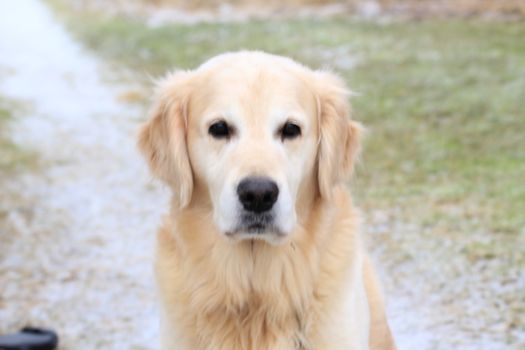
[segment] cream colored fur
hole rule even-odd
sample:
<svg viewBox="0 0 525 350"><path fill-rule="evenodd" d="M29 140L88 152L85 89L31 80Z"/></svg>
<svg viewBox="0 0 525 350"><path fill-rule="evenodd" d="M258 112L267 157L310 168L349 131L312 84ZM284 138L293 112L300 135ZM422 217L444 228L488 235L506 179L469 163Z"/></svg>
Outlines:
<svg viewBox="0 0 525 350"><path fill-rule="evenodd" d="M348 92L340 79L330 73L311 70L289 59L257 52L241 52L221 55L207 62L196 70L169 75L160 85L151 118L141 131L139 145L155 175L165 181L173 191L172 206L158 234L156 270L162 305L162 350L205 350L394 349L377 282L360 238L358 218L345 183L350 174L359 149L360 126L349 118ZM230 226L229 211L236 209L232 188L244 177L254 174L267 176L275 180L281 189L276 209L288 214L276 215L277 226L282 228L280 235L270 233L232 237L219 228ZM207 132L209 124L218 118L224 119L236 127L236 133L228 140L214 140ZM301 137L287 142L275 135L281 124L291 119L302 127ZM290 214L286 210L288 203L292 204Z"/></svg>

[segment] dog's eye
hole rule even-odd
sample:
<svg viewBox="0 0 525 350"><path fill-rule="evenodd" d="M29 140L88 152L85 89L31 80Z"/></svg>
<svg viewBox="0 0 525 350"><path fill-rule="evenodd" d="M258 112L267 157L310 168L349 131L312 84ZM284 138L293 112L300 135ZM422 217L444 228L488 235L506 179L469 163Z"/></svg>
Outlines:
<svg viewBox="0 0 525 350"><path fill-rule="evenodd" d="M228 138L232 135L232 130L229 126L224 120L221 120L214 123L209 127L208 131L210 135L217 139Z"/></svg>
<svg viewBox="0 0 525 350"><path fill-rule="evenodd" d="M289 139L293 139L301 135L301 128L297 125L291 122L286 122L281 129L280 132L282 140Z"/></svg>

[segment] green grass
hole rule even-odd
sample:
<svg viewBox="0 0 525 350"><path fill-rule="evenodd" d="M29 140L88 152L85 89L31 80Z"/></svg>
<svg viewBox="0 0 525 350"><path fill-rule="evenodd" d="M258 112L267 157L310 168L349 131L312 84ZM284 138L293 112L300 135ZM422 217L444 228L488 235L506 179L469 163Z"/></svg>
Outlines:
<svg viewBox="0 0 525 350"><path fill-rule="evenodd" d="M361 206L386 210L395 208L408 220L431 229L437 234L460 235L475 231L506 236L509 242L518 235L525 235L525 42L525 24L482 21L437 20L420 22L381 24L340 19L263 21L224 24L168 25L152 28L140 21L129 18L82 14L82 20L73 12L69 12L61 11L73 32L89 47L95 50L112 63L130 68L144 75L158 75L172 68L192 68L211 56L228 50L258 49L293 57L314 67L334 66L360 95L353 100L356 119L363 121L369 129L363 160L353 187ZM350 57L356 57L356 65L350 69L344 60Z"/></svg>
<svg viewBox="0 0 525 350"><path fill-rule="evenodd" d="M34 163L34 155L30 152L23 149L12 141L10 135L10 124L13 120L15 112L19 106L14 102L0 95L0 184L0 186L4 178L2 175L12 175L21 170L26 169L29 165Z"/></svg>

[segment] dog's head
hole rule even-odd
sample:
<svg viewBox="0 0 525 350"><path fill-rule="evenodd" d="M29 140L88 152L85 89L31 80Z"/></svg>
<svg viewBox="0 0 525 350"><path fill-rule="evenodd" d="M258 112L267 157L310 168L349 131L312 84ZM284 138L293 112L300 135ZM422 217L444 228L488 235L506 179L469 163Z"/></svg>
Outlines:
<svg viewBox="0 0 525 350"><path fill-rule="evenodd" d="M348 91L341 79L327 72L313 71L289 59L258 52L242 52L219 55L193 71L182 71L169 75L160 84L151 117L140 132L139 145L153 172L172 188L177 205L182 209L194 206L208 206L213 213L215 227L226 237L234 241L245 239L262 239L273 244L283 243L307 215L315 200L330 198L333 188L343 182L351 172L359 146L360 125L349 119Z"/></svg>

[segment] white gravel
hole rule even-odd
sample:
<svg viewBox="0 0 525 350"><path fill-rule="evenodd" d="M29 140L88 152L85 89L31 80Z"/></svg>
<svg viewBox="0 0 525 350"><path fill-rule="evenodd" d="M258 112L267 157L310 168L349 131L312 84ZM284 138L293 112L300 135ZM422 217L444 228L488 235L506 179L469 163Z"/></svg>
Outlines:
<svg viewBox="0 0 525 350"><path fill-rule="evenodd" d="M8 200L16 197L17 203L1 201L1 209L7 222L0 233L0 332L13 331L26 324L55 328L61 336L63 349L156 349L157 323L152 267L154 231L159 221L160 210L167 207L167 195L150 183L150 177L135 147L136 120L143 111L125 106L116 100L122 89L102 83L103 68L69 36L43 4L34 0L0 1L0 67L4 75L0 81L0 94L29 104L33 112L15 125L13 138L22 145L38 151L44 169L40 172L23 174L10 184Z"/></svg>

